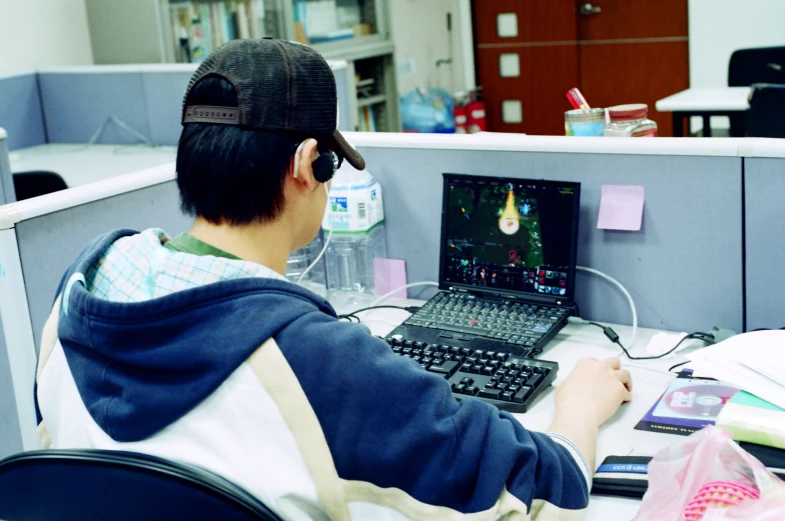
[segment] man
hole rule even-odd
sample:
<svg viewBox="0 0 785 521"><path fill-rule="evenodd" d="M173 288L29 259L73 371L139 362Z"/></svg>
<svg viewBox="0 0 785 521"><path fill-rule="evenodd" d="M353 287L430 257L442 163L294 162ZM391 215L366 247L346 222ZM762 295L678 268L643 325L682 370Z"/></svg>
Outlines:
<svg viewBox="0 0 785 521"><path fill-rule="evenodd" d="M195 74L186 93L177 167L182 209L196 218L192 231L171 240L162 230L114 231L90 243L65 274L43 336L38 373L37 399L42 417L40 436L54 448L90 447L144 452L205 467L239 484L287 519L390 519L457 518L474 513L476 519L516 518L565 519L578 515L587 504L598 429L629 396L630 377L617 360L582 360L556 393L556 415L548 435L527 431L511 416L471 397L457 403L445 381L396 354L358 325L338 321L329 303L283 278L289 252L308 244L318 231L327 201L326 183L342 158L361 169L365 161L336 131L336 89L330 68L314 50L294 43L272 40L230 42L210 55Z"/></svg>

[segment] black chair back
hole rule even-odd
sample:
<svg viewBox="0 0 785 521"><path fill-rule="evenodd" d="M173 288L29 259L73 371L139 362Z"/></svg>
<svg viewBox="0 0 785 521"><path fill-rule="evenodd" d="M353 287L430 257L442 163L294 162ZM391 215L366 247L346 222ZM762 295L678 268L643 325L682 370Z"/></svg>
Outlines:
<svg viewBox="0 0 785 521"><path fill-rule="evenodd" d="M753 137L785 138L785 85L758 84L753 86L750 102L750 108L746 114L746 136Z"/></svg>
<svg viewBox="0 0 785 521"><path fill-rule="evenodd" d="M744 87L759 83L778 84L785 84L785 46L776 47L741 49L734 52L730 59L728 73L728 87ZM738 114L730 117L731 123L731 137L744 137L745 114Z"/></svg>
<svg viewBox="0 0 785 521"><path fill-rule="evenodd" d="M57 174L50 172L26 172L13 174L14 187L17 201L21 201L26 199L67 189L68 187L62 177Z"/></svg>
<svg viewBox="0 0 785 521"><path fill-rule="evenodd" d="M279 517L254 497L236 485L208 471L152 456L128 452L95 450L48 450L22 453L0 461L0 518L4 521L168 521L182 519L203 519L229 521L280 521Z"/></svg>

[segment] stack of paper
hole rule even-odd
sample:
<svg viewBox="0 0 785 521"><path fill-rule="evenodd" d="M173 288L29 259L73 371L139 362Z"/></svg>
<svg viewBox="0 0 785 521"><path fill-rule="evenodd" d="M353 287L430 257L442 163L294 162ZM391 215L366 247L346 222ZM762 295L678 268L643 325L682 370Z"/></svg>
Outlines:
<svg viewBox="0 0 785 521"><path fill-rule="evenodd" d="M776 448L785 449L785 410L744 391L739 391L723 406L716 421L716 425L731 432L735 441L744 441Z"/></svg>
<svg viewBox="0 0 785 521"><path fill-rule="evenodd" d="M691 361L689 367L696 371L731 384L781 408L785 408L785 331L779 330L753 332L735 336L725 341L687 355Z"/></svg>

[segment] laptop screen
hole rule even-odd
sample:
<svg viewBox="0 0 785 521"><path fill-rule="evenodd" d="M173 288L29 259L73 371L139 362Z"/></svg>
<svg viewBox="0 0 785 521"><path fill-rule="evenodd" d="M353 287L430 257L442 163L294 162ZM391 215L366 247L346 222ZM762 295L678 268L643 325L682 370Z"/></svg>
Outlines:
<svg viewBox="0 0 785 521"><path fill-rule="evenodd" d="M442 214L442 233L440 279L442 287L460 287L482 291L497 290L504 294L526 294L571 301L573 297L576 257L580 183L444 174L444 198Z"/></svg>

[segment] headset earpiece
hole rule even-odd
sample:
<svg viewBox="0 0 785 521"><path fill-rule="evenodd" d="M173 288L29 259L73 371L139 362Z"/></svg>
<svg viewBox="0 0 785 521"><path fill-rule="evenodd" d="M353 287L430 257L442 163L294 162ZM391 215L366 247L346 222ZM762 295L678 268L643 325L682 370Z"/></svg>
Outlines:
<svg viewBox="0 0 785 521"><path fill-rule="evenodd" d="M335 175L335 166L333 156L328 153L323 153L313 162L312 166L314 174L314 178L321 183L326 183ZM295 153L293 177L297 179L299 172L300 160L305 141L298 146L298 147Z"/></svg>
<svg viewBox="0 0 785 521"><path fill-rule="evenodd" d="M332 154L327 153L323 153L313 162L312 166L315 179L321 183L326 183L335 175L335 166Z"/></svg>

